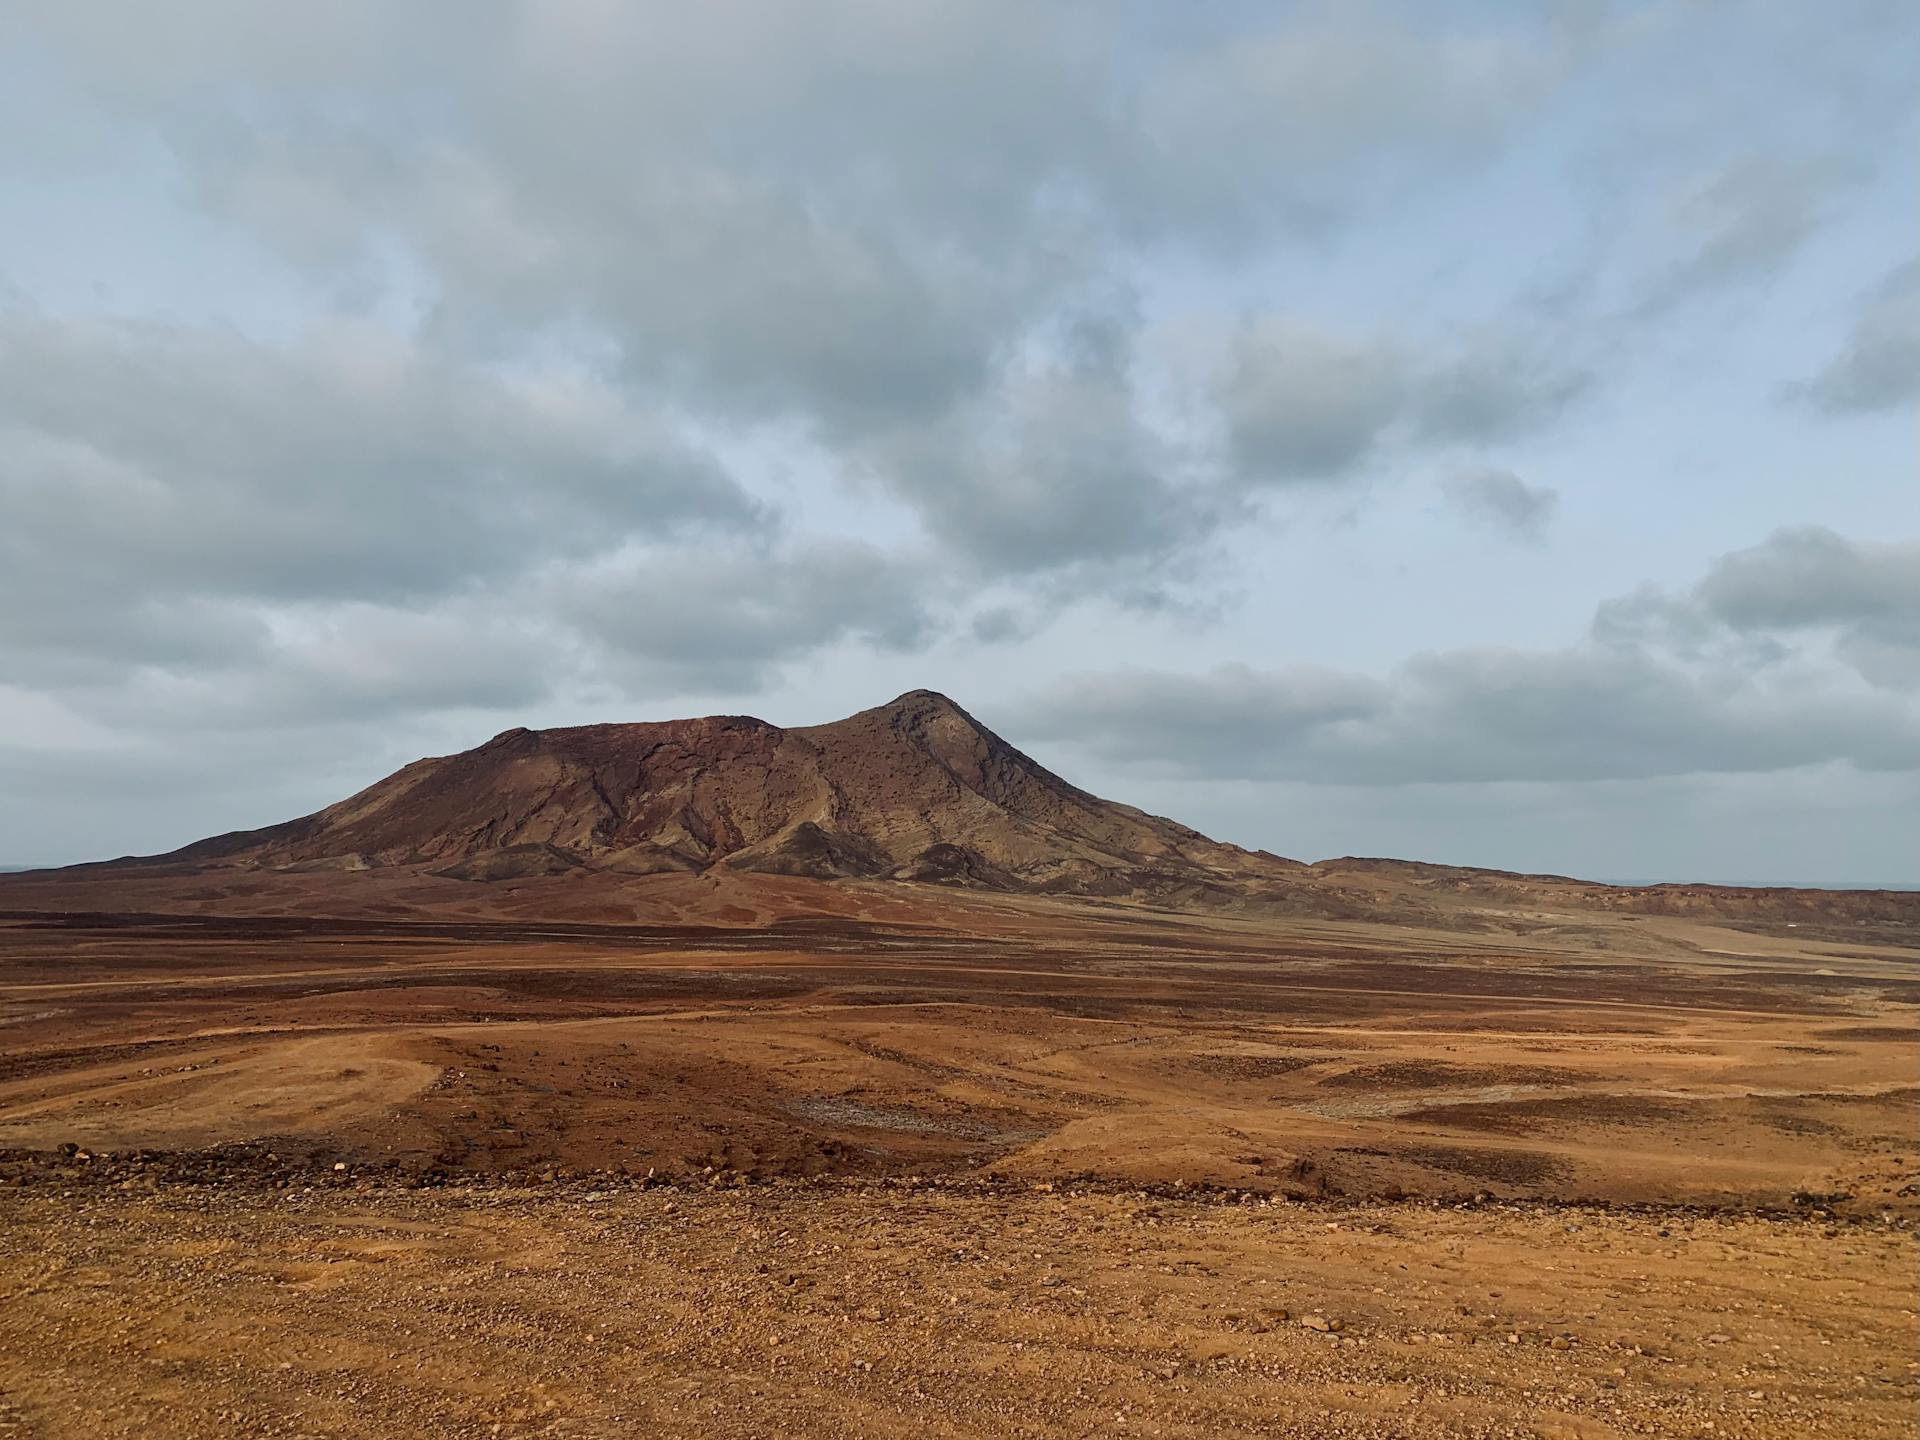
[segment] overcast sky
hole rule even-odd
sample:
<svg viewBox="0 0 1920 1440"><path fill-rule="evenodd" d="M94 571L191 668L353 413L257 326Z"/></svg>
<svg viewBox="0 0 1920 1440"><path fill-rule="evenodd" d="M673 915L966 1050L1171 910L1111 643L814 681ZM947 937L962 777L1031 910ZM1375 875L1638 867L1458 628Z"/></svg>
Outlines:
<svg viewBox="0 0 1920 1440"><path fill-rule="evenodd" d="M313 810L419 755L466 748L507 727L734 712L806 724L935 687L1083 786L1302 859L1357 852L1624 878L1920 882L1920 184L1920 10L1907 1L1364 5L535 0L103 3L13 0L0 33L0 862L61 862L156 849Z"/></svg>

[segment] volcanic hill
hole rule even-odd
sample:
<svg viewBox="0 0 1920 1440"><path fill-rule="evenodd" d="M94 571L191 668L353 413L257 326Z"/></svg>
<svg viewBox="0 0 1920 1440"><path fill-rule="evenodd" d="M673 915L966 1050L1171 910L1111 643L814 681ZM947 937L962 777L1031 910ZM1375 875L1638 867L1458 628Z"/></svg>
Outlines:
<svg viewBox="0 0 1920 1440"><path fill-rule="evenodd" d="M869 913L881 888L907 902L903 881L976 892L1130 901L1177 909L1230 910L1477 927L1496 917L1602 911L1920 930L1920 893L1737 889L1706 885L1610 886L1552 876L1351 857L1308 864L1215 841L1182 824L1089 794L1046 769L937 692L915 689L888 703L828 724L785 729L745 715L506 732L467 752L419 760L355 795L299 820L209 838L165 854L0 878L0 910L255 910L325 913L506 913L552 920Z"/></svg>
<svg viewBox="0 0 1920 1440"><path fill-rule="evenodd" d="M1237 889L1304 869L1295 862L1218 843L1181 824L1082 792L1003 740L942 694L920 689L832 724L786 729L744 715L505 732L469 752L415 762L358 794L300 820L207 839L155 860L277 869L369 869L404 865L463 880L501 880L587 869L636 875L727 870L826 879L895 879L1013 891L1166 898Z"/></svg>

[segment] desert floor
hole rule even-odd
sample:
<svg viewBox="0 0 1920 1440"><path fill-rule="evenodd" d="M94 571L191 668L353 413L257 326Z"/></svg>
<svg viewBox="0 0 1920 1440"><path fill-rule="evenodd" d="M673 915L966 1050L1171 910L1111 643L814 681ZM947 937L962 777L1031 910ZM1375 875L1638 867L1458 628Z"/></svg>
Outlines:
<svg viewBox="0 0 1920 1440"><path fill-rule="evenodd" d="M1524 1205L1229 1203L1122 1193L794 1183L698 1193L575 1185L366 1192L325 1182L274 1193L232 1186L30 1188L0 1193L0 1433L65 1436L1101 1435L1910 1437L1914 1429L1917 1351L1910 1233L1885 1224L1618 1213Z"/></svg>
<svg viewBox="0 0 1920 1440"><path fill-rule="evenodd" d="M0 920L0 1435L1157 1434L1712 1436L1912 1434L1916 1400L1914 1218L1920 1202L1920 958L1909 937L1842 927L1758 930L1672 918L1512 913L1431 930L1332 920L1201 919L1135 910L959 898L919 913L894 890L832 916L626 926L497 921L17 911Z"/></svg>

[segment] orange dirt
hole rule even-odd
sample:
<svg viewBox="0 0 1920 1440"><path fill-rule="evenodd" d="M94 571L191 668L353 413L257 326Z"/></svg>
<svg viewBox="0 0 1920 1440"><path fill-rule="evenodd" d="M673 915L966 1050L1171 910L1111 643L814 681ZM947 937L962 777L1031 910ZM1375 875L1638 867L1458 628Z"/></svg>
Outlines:
<svg viewBox="0 0 1920 1440"><path fill-rule="evenodd" d="M1437 928L1327 919L1198 916L1026 898L734 877L719 926L693 902L646 925L591 925L501 915L467 917L13 913L0 940L0 1435L611 1436L638 1433L1494 1436L1873 1436L1911 1433L1920 978L1909 936L1541 909ZM1342 1322L1337 1339L1299 1325L1302 1313Z"/></svg>
<svg viewBox="0 0 1920 1440"><path fill-rule="evenodd" d="M783 1186L713 1193L560 1187L365 1193L328 1183L278 1194L234 1187L0 1192L0 1433L66 1437L618 1437L630 1435L1520 1437L1904 1437L1913 1434L1916 1338L1909 1235L1885 1227L1495 1207L1222 1205L1132 1195Z"/></svg>

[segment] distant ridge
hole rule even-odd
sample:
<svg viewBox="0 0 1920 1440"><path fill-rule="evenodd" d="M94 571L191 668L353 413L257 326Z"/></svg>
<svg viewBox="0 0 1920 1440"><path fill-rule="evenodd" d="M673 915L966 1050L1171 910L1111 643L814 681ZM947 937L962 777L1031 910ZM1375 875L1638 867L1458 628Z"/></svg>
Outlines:
<svg viewBox="0 0 1920 1440"><path fill-rule="evenodd" d="M1799 881L1789 880L1738 880L1707 882L1693 882L1640 878L1608 878L1597 882L1611 886L1640 889L1665 886L1710 883L1717 888L1749 890L1803 890L1841 893L1871 891L1906 892L1920 892L1920 882Z"/></svg>

